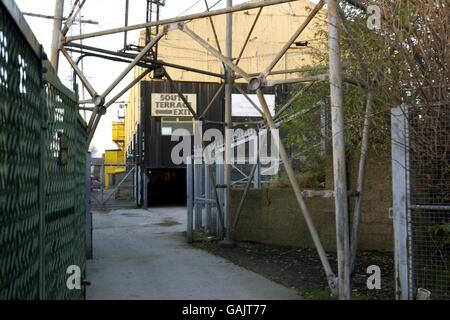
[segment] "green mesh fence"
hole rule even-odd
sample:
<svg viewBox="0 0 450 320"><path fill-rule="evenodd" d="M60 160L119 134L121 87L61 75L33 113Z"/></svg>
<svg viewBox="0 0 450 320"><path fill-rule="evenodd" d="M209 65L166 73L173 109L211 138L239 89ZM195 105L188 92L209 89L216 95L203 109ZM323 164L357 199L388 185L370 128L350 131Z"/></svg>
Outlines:
<svg viewBox="0 0 450 320"><path fill-rule="evenodd" d="M85 181L85 131L79 127L77 117L77 104L48 83L46 90L49 124L47 132L47 174L45 188L46 195L45 208L45 272L47 299L60 299L77 298L80 292L76 290L67 290L66 282L68 276L66 272L68 266L76 265L84 269L84 263ZM61 147L59 142L62 133L68 140L67 163L62 166L60 158Z"/></svg>
<svg viewBox="0 0 450 320"><path fill-rule="evenodd" d="M66 269L72 265L80 266L83 275L85 271L85 159L86 130L79 120L75 95L62 86L51 67L42 68L41 53L36 48L35 40L12 1L1 0L0 5L0 299L83 299L84 290L69 290L66 284L68 276Z"/></svg>

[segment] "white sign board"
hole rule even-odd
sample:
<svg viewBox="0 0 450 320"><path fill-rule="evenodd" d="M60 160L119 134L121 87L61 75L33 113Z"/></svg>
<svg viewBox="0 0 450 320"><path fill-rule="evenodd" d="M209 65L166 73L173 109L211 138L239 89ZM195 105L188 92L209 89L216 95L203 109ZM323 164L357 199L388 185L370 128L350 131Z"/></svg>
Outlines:
<svg viewBox="0 0 450 320"><path fill-rule="evenodd" d="M180 96L176 93L151 93L151 113L153 117L173 117L192 116L191 112L186 106ZM193 110L197 112L197 94L183 94Z"/></svg>
<svg viewBox="0 0 450 320"><path fill-rule="evenodd" d="M261 117L261 115L248 100L244 95L238 94L232 94L232 116L237 117ZM272 116L276 115L275 114L275 95L272 94L268 95L264 95L265 98ZM261 104L260 104L256 94L248 94L249 99L254 102L255 105L259 107L262 112Z"/></svg>

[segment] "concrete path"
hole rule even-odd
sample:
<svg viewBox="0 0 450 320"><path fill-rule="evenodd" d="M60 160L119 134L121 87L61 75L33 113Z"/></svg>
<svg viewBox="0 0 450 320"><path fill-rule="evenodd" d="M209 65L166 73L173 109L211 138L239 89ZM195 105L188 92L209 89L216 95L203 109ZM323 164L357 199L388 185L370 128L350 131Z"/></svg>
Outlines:
<svg viewBox="0 0 450 320"><path fill-rule="evenodd" d="M137 209L127 209L115 210L108 213L94 213L94 259L87 263L87 278L93 283L87 290L87 299L95 299L203 299L300 299L296 292L236 265L226 260L190 246L185 241L183 235L185 228L185 208L162 208L145 210Z"/></svg>

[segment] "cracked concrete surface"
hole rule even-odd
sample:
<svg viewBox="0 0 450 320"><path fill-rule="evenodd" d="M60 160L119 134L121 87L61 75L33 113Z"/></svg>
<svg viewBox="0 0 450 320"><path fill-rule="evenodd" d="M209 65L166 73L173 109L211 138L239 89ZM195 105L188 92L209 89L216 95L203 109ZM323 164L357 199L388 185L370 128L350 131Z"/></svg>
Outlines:
<svg viewBox="0 0 450 320"><path fill-rule="evenodd" d="M147 210L137 209L126 209L114 210L108 213L94 212L94 259L87 262L87 278L92 284L87 289L87 299L161 299L201 300L244 299L255 300L278 299L301 299L294 290L285 287L248 270L240 267L222 258L192 247L186 243L183 234L185 227L185 208L155 208Z"/></svg>

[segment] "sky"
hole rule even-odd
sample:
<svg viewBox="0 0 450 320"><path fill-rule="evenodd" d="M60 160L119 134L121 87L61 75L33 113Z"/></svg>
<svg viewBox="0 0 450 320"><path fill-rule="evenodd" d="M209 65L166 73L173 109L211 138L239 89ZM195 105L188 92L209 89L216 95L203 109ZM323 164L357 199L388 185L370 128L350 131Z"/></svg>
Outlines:
<svg viewBox="0 0 450 320"><path fill-rule="evenodd" d="M125 0L87 0L81 12L83 19L97 21L99 25L82 24L82 33L92 32L124 26ZM127 64L94 58L84 58L83 63L85 74L97 92L103 92L109 85L125 68ZM92 143L96 152L93 156L100 156L106 149L116 149L117 147L111 140L111 121L117 121L119 104L114 104L109 108L107 113L100 122ZM168 18L205 11L204 0L166 0L166 5L161 10L161 19ZM26 16L27 21L38 40L43 46L48 55L50 54L53 20ZM54 15L55 0L15 0L21 11L47 15ZM117 34L84 40L83 44L95 46L116 51L123 47L123 34ZM129 24L136 24L145 22L146 0L130 0L129 19ZM65 58L61 55L60 60L59 76L65 85L72 89L72 71ZM124 86L132 80L132 71L124 80L108 97L113 97ZM128 44L138 44L139 30L128 33ZM65 0L65 17L69 14L75 0ZM69 35L76 35L80 33L80 27L77 23L69 30ZM224 7L227 1L223 0L215 8ZM128 93L118 100L120 102L128 100ZM247 1L241 0L234 0L232 4L239 4ZM218 0L207 0L210 6L215 4ZM80 100L83 100L83 93L80 91ZM85 98L90 98L86 91Z"/></svg>

